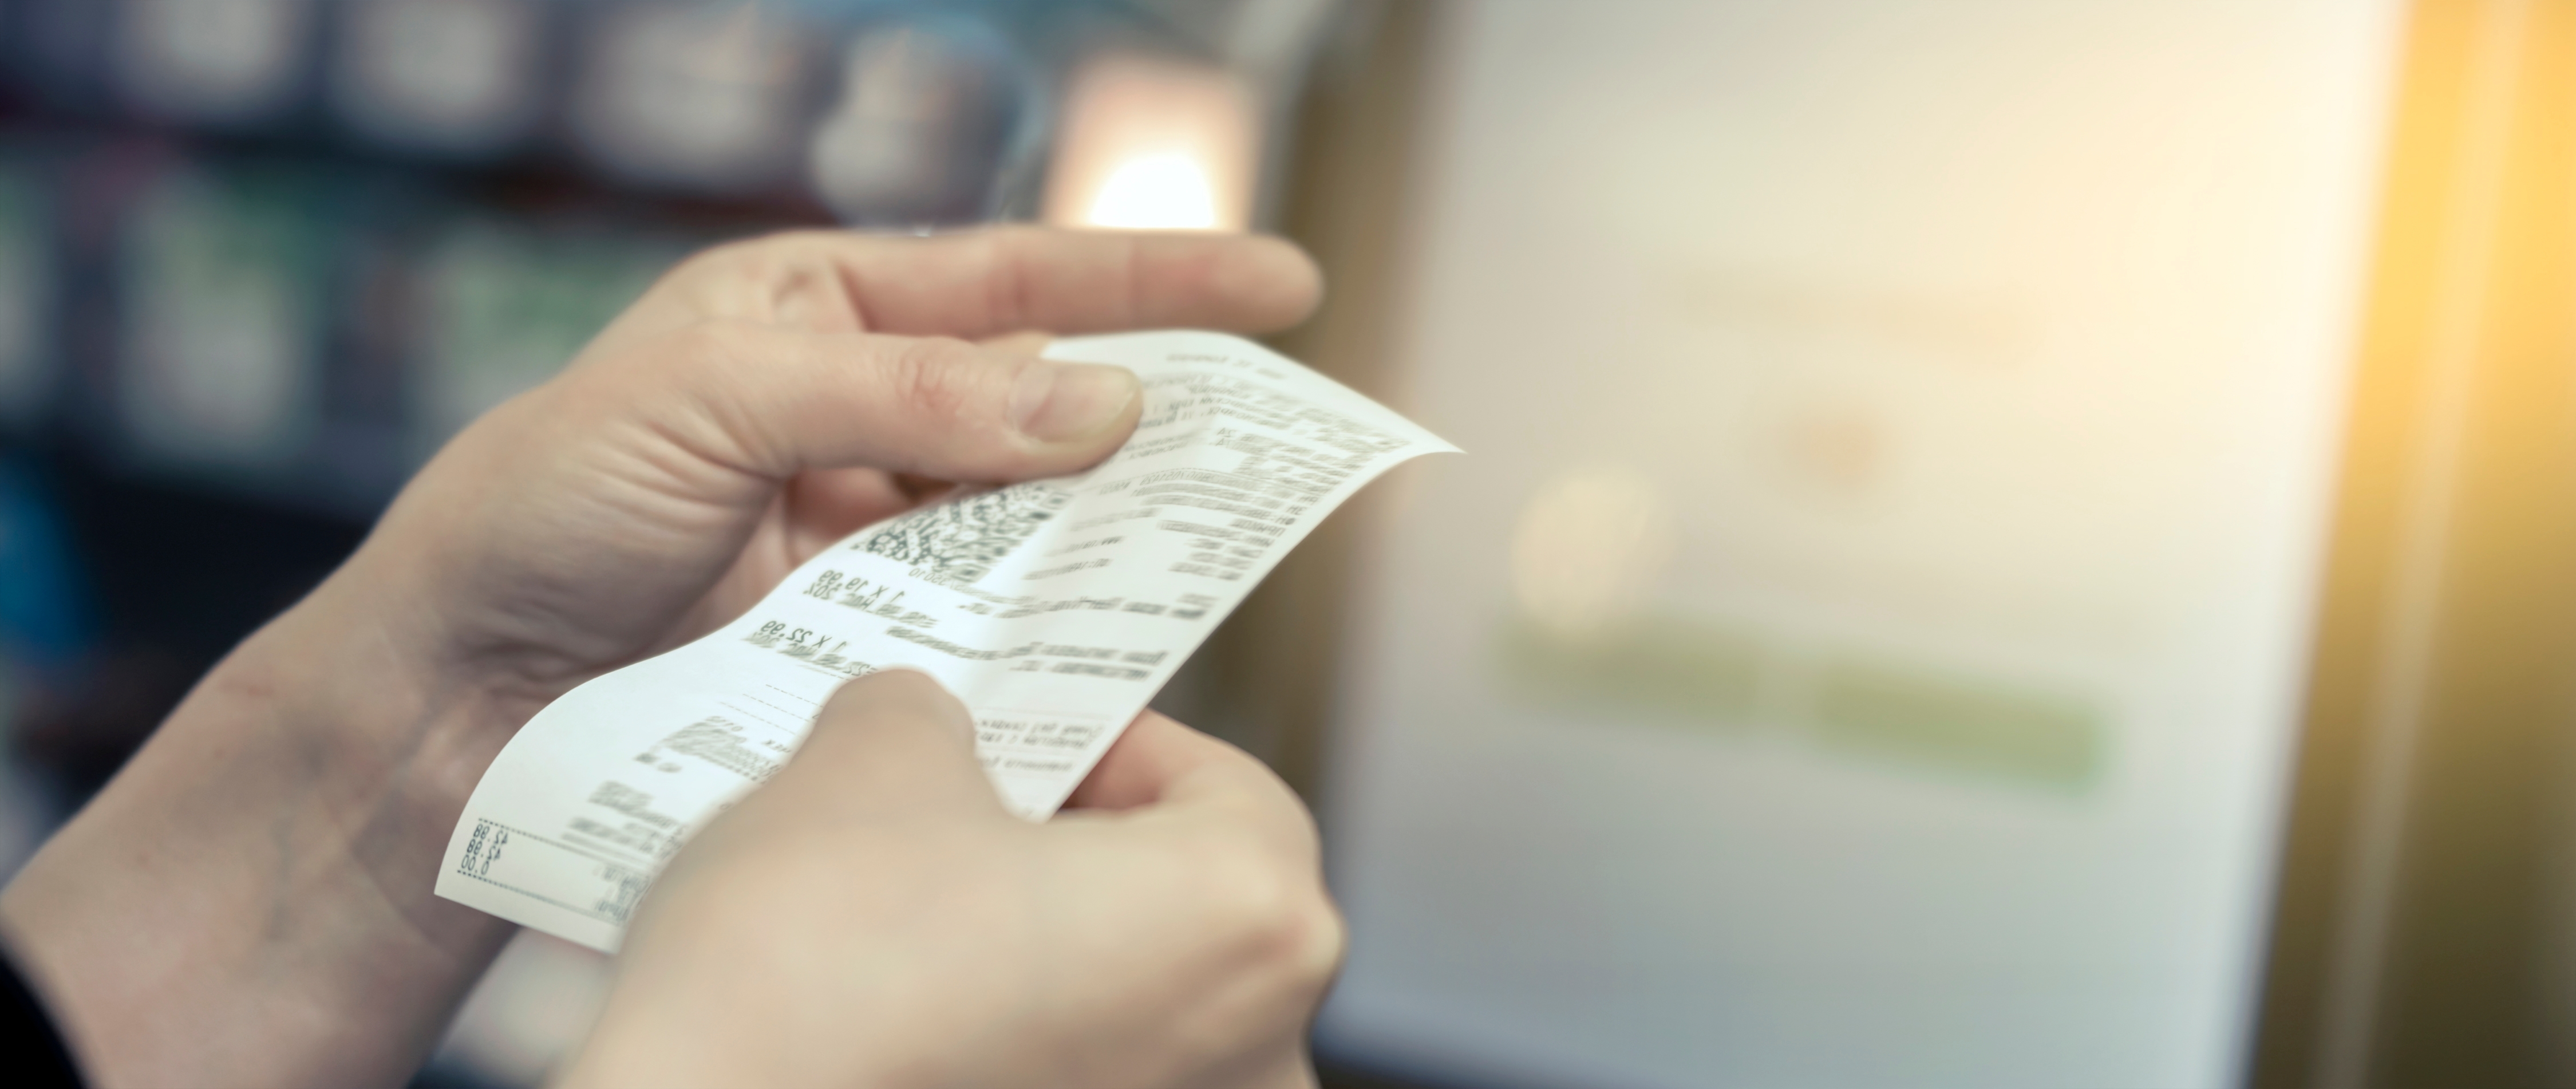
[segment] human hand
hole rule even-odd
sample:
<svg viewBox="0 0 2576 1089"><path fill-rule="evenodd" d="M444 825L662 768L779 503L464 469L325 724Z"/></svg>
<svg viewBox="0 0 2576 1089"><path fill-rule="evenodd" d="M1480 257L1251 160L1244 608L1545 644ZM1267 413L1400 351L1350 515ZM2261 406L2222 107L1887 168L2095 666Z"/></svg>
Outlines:
<svg viewBox="0 0 2576 1089"><path fill-rule="evenodd" d="M803 746L781 773L698 834L656 881L622 947L619 976L595 1032L560 1083L563 1088L697 1086L1110 1089L1283 1089L1314 1084L1303 1033L1342 952L1343 930L1321 884L1314 829L1304 809L1274 774L1240 751L1151 712L1137 719L1054 821L1034 825L1006 814L974 756L970 713L926 675L897 670L851 681L826 707Z"/></svg>
<svg viewBox="0 0 2576 1089"><path fill-rule="evenodd" d="M1261 331L1300 319L1317 297L1315 270L1292 246L1253 237L1085 234L1007 229L924 240L811 232L722 247L684 263L602 333L560 378L477 421L419 475L337 582L363 587L369 613L400 615L413 656L440 664L444 686L516 703L496 717L511 726L580 680L703 634L748 608L800 562L834 540L918 502L917 478L995 483L1075 472L1112 453L1132 429L1141 403L1135 376L1118 367L1039 361L1033 353L964 342L1032 329L1063 333L1174 325Z"/></svg>
<svg viewBox="0 0 2576 1089"><path fill-rule="evenodd" d="M749 605L815 549L915 501L904 475L991 482L1075 471L1116 449L1136 418L1134 378L951 339L1178 325L1254 332L1297 320L1319 293L1312 264L1277 240L1223 236L1082 234L1011 228L922 239L808 232L717 248L676 268L595 340L564 374L469 426L405 489L355 556L311 595L228 655L106 789L13 880L0 900L0 929L51 1000L98 1085L394 1085L408 1077L512 928L432 893L439 856L469 792L509 736L545 703L588 678L709 630Z"/></svg>

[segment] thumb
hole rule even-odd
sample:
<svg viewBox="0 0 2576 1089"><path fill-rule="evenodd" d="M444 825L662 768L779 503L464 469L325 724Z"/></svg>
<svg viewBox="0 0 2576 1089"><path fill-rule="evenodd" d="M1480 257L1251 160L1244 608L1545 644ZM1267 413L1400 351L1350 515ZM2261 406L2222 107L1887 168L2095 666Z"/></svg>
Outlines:
<svg viewBox="0 0 2576 1089"><path fill-rule="evenodd" d="M959 340L867 334L823 334L737 321L707 321L659 339L633 360L640 374L618 367L580 368L569 376L574 382L597 382L605 395L623 403L645 423L692 447L692 453L777 480L807 469L866 466L951 480L1000 481L1065 474L1098 462L1127 439L1141 411L1142 389L1136 375L1120 367L1039 359L1005 347L982 347Z"/></svg>
<svg viewBox="0 0 2576 1089"><path fill-rule="evenodd" d="M961 815L1005 813L974 751L974 722L966 707L927 674L899 668L870 674L846 683L827 702L803 745L763 793L797 798L799 806L817 806L846 815L890 812Z"/></svg>

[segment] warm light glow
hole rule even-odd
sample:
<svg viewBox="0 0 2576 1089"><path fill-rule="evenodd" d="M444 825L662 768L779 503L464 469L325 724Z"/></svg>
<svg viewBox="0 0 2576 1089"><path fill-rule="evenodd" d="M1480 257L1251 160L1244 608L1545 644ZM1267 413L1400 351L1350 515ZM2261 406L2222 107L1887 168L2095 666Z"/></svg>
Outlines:
<svg viewBox="0 0 2576 1089"><path fill-rule="evenodd" d="M1243 230L1249 226L1259 134L1257 100L1239 78L1226 70L1165 59L1109 55L1086 65L1070 83L1060 114L1060 134L1049 170L1041 218L1059 225L1124 229Z"/></svg>
<svg viewBox="0 0 2576 1089"><path fill-rule="evenodd" d="M1212 229L1218 225L1214 195L1205 169L1188 155L1174 152L1139 156L1120 165L1105 180L1086 217L1088 225L1126 229Z"/></svg>
<svg viewBox="0 0 2576 1089"><path fill-rule="evenodd" d="M1523 507L1512 545L1513 589L1524 616L1560 638L1579 640L1593 637L1634 616L1674 556L1676 542L1675 516L1663 491L1652 481L1626 466L1597 466L1561 472L1536 489Z"/></svg>

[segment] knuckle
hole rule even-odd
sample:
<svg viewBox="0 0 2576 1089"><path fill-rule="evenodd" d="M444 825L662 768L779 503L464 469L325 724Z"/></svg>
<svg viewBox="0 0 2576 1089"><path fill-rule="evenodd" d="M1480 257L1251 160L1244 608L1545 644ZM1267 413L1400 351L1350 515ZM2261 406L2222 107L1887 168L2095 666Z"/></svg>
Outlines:
<svg viewBox="0 0 2576 1089"><path fill-rule="evenodd" d="M982 383L975 365L978 361L975 349L964 341L945 338L927 338L905 342L887 361L896 396L911 412L935 420L962 420L976 415L981 408Z"/></svg>
<svg viewBox="0 0 2576 1089"><path fill-rule="evenodd" d="M1191 864L1202 875L1215 923L1249 962L1270 973L1285 986L1301 991L1322 985L1338 966L1346 940L1344 924L1322 885L1319 873L1265 850L1248 849L1240 843L1204 844Z"/></svg>
<svg viewBox="0 0 2576 1089"><path fill-rule="evenodd" d="M1338 973L1347 949L1348 937L1347 925L1334 903L1319 887L1306 919L1306 924L1299 934L1299 940L1289 948L1289 966L1295 982L1305 989L1319 992Z"/></svg>
<svg viewBox="0 0 2576 1089"><path fill-rule="evenodd" d="M851 238L828 231L807 229L786 231L720 244L698 251L675 265L667 277L680 283L683 290L716 311L773 317L794 306L834 308L840 283L833 251L849 249Z"/></svg>
<svg viewBox="0 0 2576 1089"><path fill-rule="evenodd" d="M741 422L727 418L722 411L729 399L711 394L746 351L749 332L740 322L716 318L696 318L662 333L633 353L601 361L605 365L567 372L566 379L580 385L581 398L622 416L670 422L675 418L711 417L703 422L729 426Z"/></svg>
<svg viewBox="0 0 2576 1089"><path fill-rule="evenodd" d="M1035 226L1016 225L995 228L984 232L978 237L981 265L987 270L985 306L997 327L1008 329L1026 328L1030 323L1036 308L1030 294L1033 276L1030 267L1048 232Z"/></svg>
<svg viewBox="0 0 2576 1089"><path fill-rule="evenodd" d="M1026 224L1001 224L980 229L974 233L975 241L987 261L1007 261L1017 259L1030 248L1040 244L1048 237L1062 232L1052 229Z"/></svg>

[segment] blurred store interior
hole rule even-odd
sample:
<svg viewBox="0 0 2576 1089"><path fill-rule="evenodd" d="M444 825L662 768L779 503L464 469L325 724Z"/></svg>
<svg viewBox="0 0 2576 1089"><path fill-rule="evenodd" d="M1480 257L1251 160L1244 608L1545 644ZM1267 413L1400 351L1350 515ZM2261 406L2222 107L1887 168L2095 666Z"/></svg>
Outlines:
<svg viewBox="0 0 2576 1089"><path fill-rule="evenodd" d="M119 765L210 663L345 557L411 470L476 414L545 379L671 261L713 242L795 227L926 233L992 222L1285 233L1325 265L1331 301L1279 347L1389 403L1470 451L1400 471L1290 558L1157 702L1267 759L1316 805L1354 954L1315 1031L1327 1085L1363 1089L1795 1086L2506 1088L2576 1083L2576 317L2576 0L1604 0L0 0L0 868L12 868ZM529 933L504 954L416 1085L531 1087L586 1028L607 976L595 953Z"/></svg>

